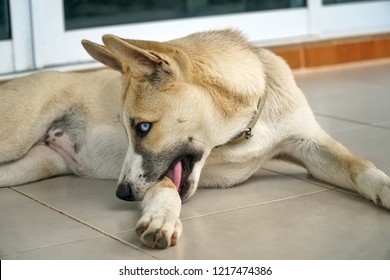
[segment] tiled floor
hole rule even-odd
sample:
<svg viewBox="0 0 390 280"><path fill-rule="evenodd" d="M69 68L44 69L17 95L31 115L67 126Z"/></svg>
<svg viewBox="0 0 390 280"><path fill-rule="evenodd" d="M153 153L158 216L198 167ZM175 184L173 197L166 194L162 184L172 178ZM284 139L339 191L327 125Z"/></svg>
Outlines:
<svg viewBox="0 0 390 280"><path fill-rule="evenodd" d="M274 161L269 163L247 182L239 187L225 190L201 189L196 195L183 205L182 216L184 233L178 245L166 250L152 250L141 245L134 232L134 226L140 214L140 204L121 201L115 198L116 182L68 177L61 177L18 187L0 189L0 259L390 259L390 211L382 209L354 194L317 181L309 176L305 170L290 164ZM305 93L319 121L327 131L357 154L371 160L386 173L390 174L390 60L371 63L295 73L298 83Z"/></svg>

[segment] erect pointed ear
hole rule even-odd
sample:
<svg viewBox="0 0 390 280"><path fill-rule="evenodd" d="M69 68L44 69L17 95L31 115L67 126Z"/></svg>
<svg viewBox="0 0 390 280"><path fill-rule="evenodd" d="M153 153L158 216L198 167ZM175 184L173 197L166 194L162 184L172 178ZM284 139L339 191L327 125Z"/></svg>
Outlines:
<svg viewBox="0 0 390 280"><path fill-rule="evenodd" d="M144 76L142 75L151 76L155 73L159 75L153 75L153 78L162 79L164 75L171 74L173 73L172 64L169 57L162 52L155 51L153 47L157 44L161 44L163 43L149 42L151 46L148 46L148 41L142 41L142 44L137 44L137 40L126 40L113 35L103 35L103 41L108 50L114 54L123 64L128 65L132 74L136 76Z"/></svg>
<svg viewBox="0 0 390 280"><path fill-rule="evenodd" d="M120 60L116 57L105 47L87 40L82 40L82 44L85 49L93 58L111 68L118 71L122 72L123 70L122 64Z"/></svg>

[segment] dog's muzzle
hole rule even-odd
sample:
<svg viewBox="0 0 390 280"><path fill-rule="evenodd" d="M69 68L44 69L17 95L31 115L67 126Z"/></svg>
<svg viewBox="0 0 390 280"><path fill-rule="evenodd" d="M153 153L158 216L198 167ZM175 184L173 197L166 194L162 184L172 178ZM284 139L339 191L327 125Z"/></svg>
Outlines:
<svg viewBox="0 0 390 280"><path fill-rule="evenodd" d="M131 185L129 184L131 183L124 182L122 183L120 183L117 188L116 193L117 198L127 201L134 201L136 200L133 194Z"/></svg>

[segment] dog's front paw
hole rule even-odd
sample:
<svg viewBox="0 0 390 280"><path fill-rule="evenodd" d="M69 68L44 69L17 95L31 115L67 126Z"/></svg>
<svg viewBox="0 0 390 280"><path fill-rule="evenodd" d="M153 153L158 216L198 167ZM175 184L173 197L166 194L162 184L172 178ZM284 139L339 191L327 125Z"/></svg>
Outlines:
<svg viewBox="0 0 390 280"><path fill-rule="evenodd" d="M174 246L177 242L181 235L182 231L182 224L179 218L173 213L166 212L162 211L162 213L145 213L138 222L136 228L136 233L140 238L143 243L149 247L154 248L164 249L170 246Z"/></svg>
<svg viewBox="0 0 390 280"><path fill-rule="evenodd" d="M387 209L390 209L390 178L385 174L381 171L375 168L370 168L365 172L361 174L358 178L359 186L359 192L363 194L366 197L372 200L376 204Z"/></svg>
<svg viewBox="0 0 390 280"><path fill-rule="evenodd" d="M174 185L170 179L164 176L164 179L147 191L142 202L143 214L136 226L136 233L144 244L152 248L157 248L162 249L176 245L182 233L182 224L179 218L181 207L181 199Z"/></svg>

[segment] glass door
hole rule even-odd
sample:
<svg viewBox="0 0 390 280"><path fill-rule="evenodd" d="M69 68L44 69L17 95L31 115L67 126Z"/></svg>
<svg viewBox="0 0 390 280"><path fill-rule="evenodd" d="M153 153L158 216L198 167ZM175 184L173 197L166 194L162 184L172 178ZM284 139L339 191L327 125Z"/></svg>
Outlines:
<svg viewBox="0 0 390 280"><path fill-rule="evenodd" d="M308 24L308 14L305 0L279 0L269 1L247 0L136 0L129 1L123 0L87 0L83 1L71 0L42 0L34 2L33 10L33 18L34 38L35 61L38 68L59 64L88 62L92 60L81 47L80 40L85 39L99 42L103 34L110 33L127 38L163 41L183 36L193 32L214 29L230 27L242 30L252 41L301 36L309 33Z"/></svg>

